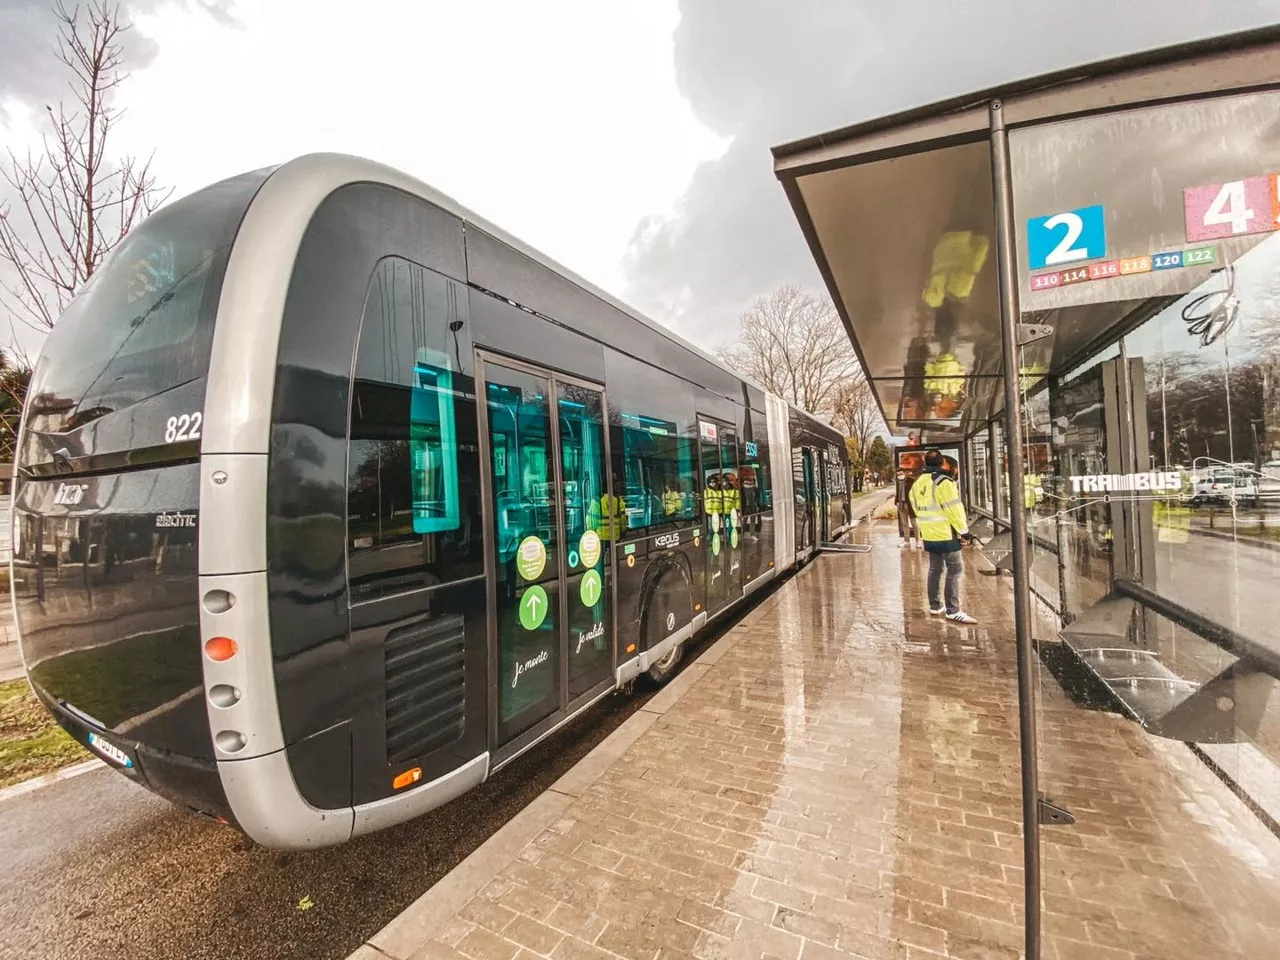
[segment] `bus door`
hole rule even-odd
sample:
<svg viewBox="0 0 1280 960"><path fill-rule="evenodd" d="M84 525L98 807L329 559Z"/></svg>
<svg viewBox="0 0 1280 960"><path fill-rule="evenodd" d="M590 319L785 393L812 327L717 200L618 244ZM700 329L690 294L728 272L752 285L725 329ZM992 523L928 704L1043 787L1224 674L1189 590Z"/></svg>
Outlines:
<svg viewBox="0 0 1280 960"><path fill-rule="evenodd" d="M737 470L736 432L733 427L718 421L699 418L700 473L702 488L703 523L705 530L703 549L706 612L710 618L742 595L742 545L740 535L741 495Z"/></svg>
<svg viewBox="0 0 1280 960"><path fill-rule="evenodd" d="M801 471L796 486L796 550L798 554L809 551L816 546L815 535L815 505L816 501L814 459L812 448L804 447L799 450Z"/></svg>
<svg viewBox="0 0 1280 960"><path fill-rule="evenodd" d="M830 501L829 476L829 461L825 452L816 449L813 453L817 464L815 472L816 485L815 512L816 519L815 526L815 545L819 545L830 539L829 511Z"/></svg>
<svg viewBox="0 0 1280 960"><path fill-rule="evenodd" d="M619 495L607 488L608 453L603 388L508 359L481 356L479 380L484 384L485 435L488 443L487 532L494 566L490 578L490 653L496 693L491 700L494 742L500 746L553 724L613 680L613 560L611 547L625 529L626 517Z"/></svg>

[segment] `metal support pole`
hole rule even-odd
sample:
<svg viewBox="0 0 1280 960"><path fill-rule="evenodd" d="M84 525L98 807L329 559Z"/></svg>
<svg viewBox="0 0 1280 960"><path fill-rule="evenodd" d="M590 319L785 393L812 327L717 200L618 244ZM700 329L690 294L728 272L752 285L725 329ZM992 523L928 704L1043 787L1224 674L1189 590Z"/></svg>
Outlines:
<svg viewBox="0 0 1280 960"><path fill-rule="evenodd" d="M1012 538L1013 584L1018 681L1024 840L1025 894L1025 960L1041 960L1041 879L1037 756L1035 652L1032 639L1024 484L1022 418L1018 332L1020 313L1016 261L1011 172L1007 134L1000 100L990 105L990 138L997 234L997 257L1001 315L1006 436L1008 451L1010 491L1008 507Z"/></svg>

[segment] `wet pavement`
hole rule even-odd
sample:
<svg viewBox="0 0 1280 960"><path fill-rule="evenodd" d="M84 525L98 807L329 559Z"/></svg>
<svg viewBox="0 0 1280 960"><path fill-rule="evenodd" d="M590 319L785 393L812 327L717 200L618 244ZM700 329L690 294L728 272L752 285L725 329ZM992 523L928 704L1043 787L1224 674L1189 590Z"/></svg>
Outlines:
<svg viewBox="0 0 1280 960"><path fill-rule="evenodd" d="M709 651L680 697L650 718L646 731L581 788L562 796L552 823L515 847L450 919L423 928L420 941L361 954L400 960L515 960L536 955L558 958L862 958L1000 960L1021 956L1024 888L1015 668L1008 580L977 575L977 554L966 552L965 606L984 621L968 629L926 616L923 592L925 556L899 547L883 523L871 555L826 555L779 590ZM1075 826L1045 826L1045 958L1058 960L1189 960L1207 957L1261 960L1280 944L1280 841L1184 745L1154 739L1126 719L1073 704L1043 672L1040 707L1043 791L1077 815Z"/></svg>
<svg viewBox="0 0 1280 960"><path fill-rule="evenodd" d="M402 910L644 703L647 693L613 697L458 801L408 824L339 847L307 853L276 852L257 847L236 832L182 811L105 768L0 803L0 955L6 960L73 958L80 960L233 960L340 960Z"/></svg>
<svg viewBox="0 0 1280 960"><path fill-rule="evenodd" d="M0 956L7 960L174 960L250 958L254 960L341 960L372 936L527 805L653 696L641 686L632 694L609 697L569 727L502 770L494 779L449 805L408 824L331 849L305 853L266 851L236 832L180 810L104 767L0 802ZM693 646L685 665L735 623L749 607ZM885 498L877 494L854 506L859 516Z"/></svg>

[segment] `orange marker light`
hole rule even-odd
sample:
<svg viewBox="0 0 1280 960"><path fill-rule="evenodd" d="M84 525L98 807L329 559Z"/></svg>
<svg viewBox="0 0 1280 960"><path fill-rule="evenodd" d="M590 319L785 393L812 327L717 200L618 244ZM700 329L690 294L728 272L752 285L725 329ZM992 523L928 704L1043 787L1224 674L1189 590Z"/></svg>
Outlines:
<svg viewBox="0 0 1280 960"><path fill-rule="evenodd" d="M398 790L418 782L422 776L422 769L419 767L415 767L396 776L393 781L393 789Z"/></svg>
<svg viewBox="0 0 1280 960"><path fill-rule="evenodd" d="M625 652L628 653L634 652L636 649L636 644L632 643L627 646Z"/></svg>
<svg viewBox="0 0 1280 960"><path fill-rule="evenodd" d="M205 653L212 660L216 662L224 662L235 656L238 650L238 645L232 638L218 636L208 640L205 645Z"/></svg>

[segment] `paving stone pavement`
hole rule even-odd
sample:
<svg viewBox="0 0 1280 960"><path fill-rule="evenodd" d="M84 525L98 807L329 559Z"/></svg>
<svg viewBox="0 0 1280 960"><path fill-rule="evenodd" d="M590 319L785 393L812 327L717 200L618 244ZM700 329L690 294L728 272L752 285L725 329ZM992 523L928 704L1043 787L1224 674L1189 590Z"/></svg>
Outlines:
<svg viewBox="0 0 1280 960"><path fill-rule="evenodd" d="M555 811L531 840L524 836L451 917L430 923L410 949L404 938L380 949L403 960L460 960L719 958L969 960L1021 957L1023 881L1016 679L1008 579L979 576L977 554L966 552L965 606L983 621L968 629L928 617L924 606L925 555L899 549L889 524L879 524L870 555L825 555L769 598L688 672L681 689L633 742L566 794L543 795ZM1074 706L1049 679L1041 689L1042 787L1079 818L1073 827L1044 827L1046 960L1165 960L1270 957L1280 943L1280 842L1183 745L1154 739L1126 719ZM359 956L384 956L370 945Z"/></svg>

